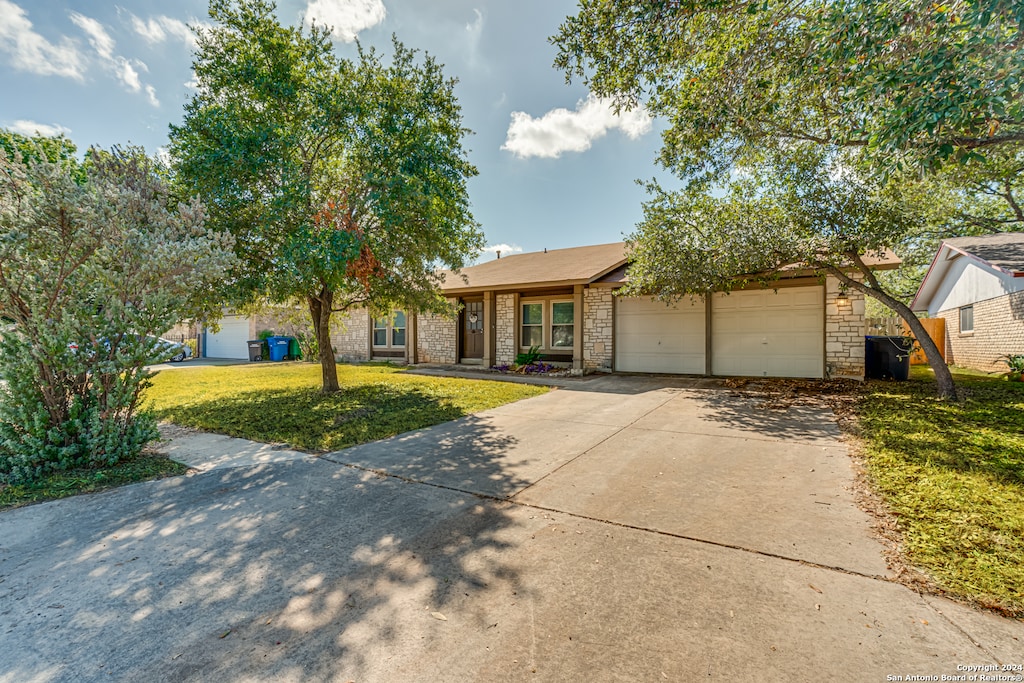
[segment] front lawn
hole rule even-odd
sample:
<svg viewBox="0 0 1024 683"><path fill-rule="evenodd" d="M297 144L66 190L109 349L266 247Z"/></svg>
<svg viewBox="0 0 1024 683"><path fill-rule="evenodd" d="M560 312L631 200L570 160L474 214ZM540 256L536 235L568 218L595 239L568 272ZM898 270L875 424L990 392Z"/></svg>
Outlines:
<svg viewBox="0 0 1024 683"><path fill-rule="evenodd" d="M936 400L934 380L928 368L914 367L910 382L867 382L857 408L868 472L900 525L906 555L913 565L927 573L942 591L1018 616L1024 616L1024 384L963 373L954 374L963 399L959 403Z"/></svg>
<svg viewBox="0 0 1024 683"><path fill-rule="evenodd" d="M326 452L389 437L546 392L546 387L482 380L422 376L403 373L400 367L385 365L338 365L341 392L331 395L321 394L321 366L298 363L169 369L158 374L147 394L148 404L161 420L263 442L284 443L303 451Z"/></svg>

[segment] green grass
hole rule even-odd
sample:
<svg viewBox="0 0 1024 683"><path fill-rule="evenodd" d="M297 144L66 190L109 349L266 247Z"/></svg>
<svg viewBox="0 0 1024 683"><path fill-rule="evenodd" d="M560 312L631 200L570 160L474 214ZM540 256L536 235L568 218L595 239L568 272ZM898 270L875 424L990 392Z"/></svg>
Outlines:
<svg viewBox="0 0 1024 683"><path fill-rule="evenodd" d="M77 469L53 474L31 484L0 486L0 510L62 498L83 493L95 492L132 483L181 474L188 468L163 456L144 452L139 457L110 467L90 469Z"/></svg>
<svg viewBox="0 0 1024 683"><path fill-rule="evenodd" d="M364 443L444 422L475 412L546 392L546 387L492 381L422 376L403 373L400 367L385 365L338 365L338 373L342 391L328 396L320 392L321 374L319 365L289 363L193 368L160 372L147 393L148 404L155 409L159 418L182 425L264 442L283 443L304 451L324 452Z"/></svg>
<svg viewBox="0 0 1024 683"><path fill-rule="evenodd" d="M897 516L903 534L905 551L912 564L927 573L941 589L953 595L1020 617L1024 615L1024 382L1007 382L996 377L953 371L961 396L960 403L936 400L934 379L929 369L915 367L909 382L895 383L868 382L858 408L868 469L891 511Z"/></svg>

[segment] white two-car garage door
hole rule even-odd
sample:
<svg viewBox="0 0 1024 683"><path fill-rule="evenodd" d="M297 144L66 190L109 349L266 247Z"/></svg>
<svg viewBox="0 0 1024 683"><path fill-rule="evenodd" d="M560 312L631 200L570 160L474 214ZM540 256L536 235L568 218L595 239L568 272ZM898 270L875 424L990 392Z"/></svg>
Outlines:
<svg viewBox="0 0 1024 683"><path fill-rule="evenodd" d="M705 307L703 301L684 299L669 308L664 302L641 298L619 298L616 303L615 346L615 370L625 372L641 372L695 374L705 374Z"/></svg>
<svg viewBox="0 0 1024 683"><path fill-rule="evenodd" d="M748 290L714 295L712 306L712 372L717 375L822 378L824 368L824 288L820 286L760 290Z"/></svg>
<svg viewBox="0 0 1024 683"><path fill-rule="evenodd" d="M224 317L220 322L220 331L216 333L207 332L206 341L205 356L212 358L248 359L249 321L247 317L230 315Z"/></svg>
<svg viewBox="0 0 1024 683"><path fill-rule="evenodd" d="M722 376L753 376L822 378L824 368L824 288L820 286L803 286L766 290L746 290L714 295L711 305L711 340L712 374ZM706 372L706 320L704 302L684 299L672 307L651 299L621 298L616 300L615 333L615 370L626 372L701 374Z"/></svg>

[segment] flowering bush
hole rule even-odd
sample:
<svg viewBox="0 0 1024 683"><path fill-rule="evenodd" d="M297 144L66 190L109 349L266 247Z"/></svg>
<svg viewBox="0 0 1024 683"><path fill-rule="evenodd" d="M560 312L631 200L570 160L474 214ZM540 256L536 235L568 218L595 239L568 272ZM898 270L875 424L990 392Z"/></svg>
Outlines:
<svg viewBox="0 0 1024 683"><path fill-rule="evenodd" d="M92 152L87 162L79 165L71 153L53 160L40 145L10 157L0 144L0 311L13 322L0 341L0 378L7 382L0 399L0 483L30 481L53 471L82 466L111 465L134 456L158 434L152 414L141 407L141 394L150 382L146 365L155 360L152 339L182 319L200 316L214 306L210 292L232 259L230 239L206 230L202 205L171 205L168 189L150 160L138 149Z"/></svg>

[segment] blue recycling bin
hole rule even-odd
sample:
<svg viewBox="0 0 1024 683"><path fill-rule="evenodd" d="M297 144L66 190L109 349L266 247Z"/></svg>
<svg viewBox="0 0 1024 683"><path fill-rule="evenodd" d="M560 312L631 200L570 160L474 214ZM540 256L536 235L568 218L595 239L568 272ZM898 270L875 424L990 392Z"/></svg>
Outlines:
<svg viewBox="0 0 1024 683"><path fill-rule="evenodd" d="M286 360L288 354L290 338L283 336L268 337L267 342L269 349L269 356L271 361L281 361Z"/></svg>

